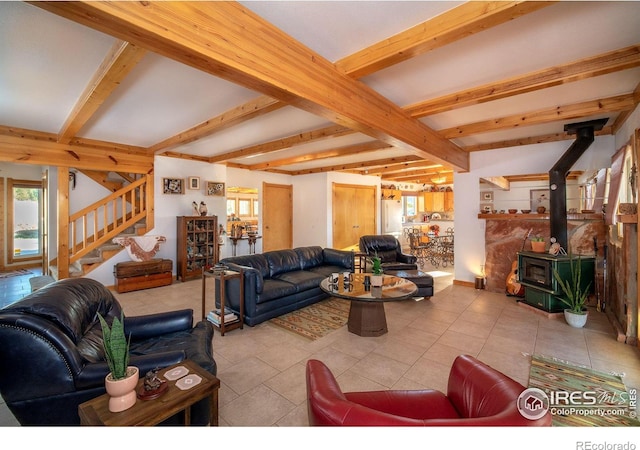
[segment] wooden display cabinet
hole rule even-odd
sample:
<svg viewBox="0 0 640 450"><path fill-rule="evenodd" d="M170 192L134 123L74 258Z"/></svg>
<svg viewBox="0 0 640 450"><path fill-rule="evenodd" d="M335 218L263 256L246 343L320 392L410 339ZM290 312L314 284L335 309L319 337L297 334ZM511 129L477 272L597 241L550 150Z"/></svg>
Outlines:
<svg viewBox="0 0 640 450"><path fill-rule="evenodd" d="M202 277L202 270L212 267L219 261L218 236L218 225L217 216L177 216L177 279L181 281L185 281Z"/></svg>

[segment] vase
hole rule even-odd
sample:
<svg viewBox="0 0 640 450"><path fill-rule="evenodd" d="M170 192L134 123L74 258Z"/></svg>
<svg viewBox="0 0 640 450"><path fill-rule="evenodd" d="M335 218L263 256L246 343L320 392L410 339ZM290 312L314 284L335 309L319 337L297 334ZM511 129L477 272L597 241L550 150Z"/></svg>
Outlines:
<svg viewBox="0 0 640 450"><path fill-rule="evenodd" d="M546 211L546 207L544 206L538 206L536 210L538 214L544 214Z"/></svg>
<svg viewBox="0 0 640 450"><path fill-rule="evenodd" d="M139 378L139 368L130 365L127 369L128 376L125 378L117 380L113 380L110 372L105 378L105 386L107 393L110 397L108 407L110 412L120 412L130 408L136 403L137 394L136 393L136 388Z"/></svg>
<svg viewBox="0 0 640 450"><path fill-rule="evenodd" d="M383 283L383 275L371 275L371 286L376 287L381 287Z"/></svg>
<svg viewBox="0 0 640 450"><path fill-rule="evenodd" d="M588 311L584 310L582 314L576 313L568 309L564 309L564 316L567 323L571 326L577 328L582 328L586 323L588 316Z"/></svg>
<svg viewBox="0 0 640 450"><path fill-rule="evenodd" d="M545 242L543 241L531 241L531 243L532 251L538 253L544 253L545 251Z"/></svg>

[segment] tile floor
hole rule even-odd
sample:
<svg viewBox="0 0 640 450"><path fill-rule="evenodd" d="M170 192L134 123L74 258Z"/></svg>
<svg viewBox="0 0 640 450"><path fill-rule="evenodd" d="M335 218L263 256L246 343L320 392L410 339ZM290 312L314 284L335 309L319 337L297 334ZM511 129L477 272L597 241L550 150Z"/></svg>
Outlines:
<svg viewBox="0 0 640 450"><path fill-rule="evenodd" d="M307 426L305 390L305 360L315 358L324 361L331 369L344 390L410 389L431 388L446 390L446 382L453 359L461 353L471 354L526 385L530 364L527 355L537 353L553 356L602 370L624 373L627 387L640 387L640 352L634 347L617 342L606 316L593 311L585 329L573 329L562 320L548 319L521 306L512 297L452 284L452 274L435 278L436 294L430 299L386 304L389 332L383 336L364 338L351 334L344 327L316 341L310 341L268 323L229 332L221 337L217 331L212 344L221 383L219 417L221 426ZM198 318L201 313L201 281L195 280L164 287L116 295L128 316L190 307ZM0 281L3 292L12 291L28 293L28 281L15 277ZM16 426L16 421L2 402L0 406L0 425ZM208 298L206 310L211 309L213 298ZM7 286L16 283L15 289Z"/></svg>

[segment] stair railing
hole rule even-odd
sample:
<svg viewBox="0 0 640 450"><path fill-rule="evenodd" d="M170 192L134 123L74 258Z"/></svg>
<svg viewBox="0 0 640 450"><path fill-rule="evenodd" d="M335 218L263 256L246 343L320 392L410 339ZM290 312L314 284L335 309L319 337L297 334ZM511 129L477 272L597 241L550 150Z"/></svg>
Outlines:
<svg viewBox="0 0 640 450"><path fill-rule="evenodd" d="M143 219L147 219L147 226L153 226L153 176L147 175L73 214L69 218L69 245L70 255L69 262L73 263Z"/></svg>

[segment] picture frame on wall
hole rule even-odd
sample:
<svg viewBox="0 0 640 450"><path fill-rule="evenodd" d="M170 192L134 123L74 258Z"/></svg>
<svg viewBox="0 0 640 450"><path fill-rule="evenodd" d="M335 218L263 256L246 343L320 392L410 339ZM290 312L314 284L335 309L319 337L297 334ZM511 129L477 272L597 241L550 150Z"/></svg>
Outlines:
<svg viewBox="0 0 640 450"><path fill-rule="evenodd" d="M200 188L200 178L198 177L193 176L188 178L188 189L195 190L199 190Z"/></svg>
<svg viewBox="0 0 640 450"><path fill-rule="evenodd" d="M177 195L184 194L184 179L178 178L163 178L163 194Z"/></svg>
<svg viewBox="0 0 640 450"><path fill-rule="evenodd" d="M550 193L549 189L531 189L530 192L530 208L532 212L537 211L538 207L544 207L547 212L550 208Z"/></svg>
<svg viewBox="0 0 640 450"><path fill-rule="evenodd" d="M480 200L483 202L493 202L493 192L491 191L483 191L481 192L480 193Z"/></svg>
<svg viewBox="0 0 640 450"><path fill-rule="evenodd" d="M225 194L225 183L221 182L207 181L206 190L206 195L213 196L224 196Z"/></svg>

